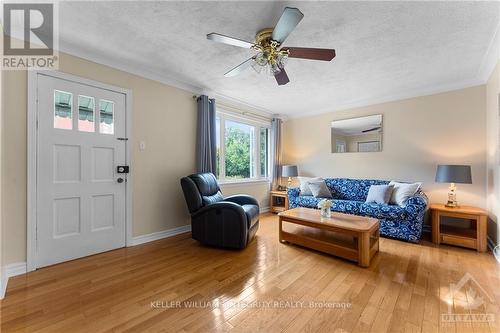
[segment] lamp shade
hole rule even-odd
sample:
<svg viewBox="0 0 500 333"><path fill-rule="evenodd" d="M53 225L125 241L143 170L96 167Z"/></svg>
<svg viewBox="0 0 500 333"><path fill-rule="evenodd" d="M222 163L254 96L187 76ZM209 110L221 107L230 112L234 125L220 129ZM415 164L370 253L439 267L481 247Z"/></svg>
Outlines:
<svg viewBox="0 0 500 333"><path fill-rule="evenodd" d="M286 165L282 166L282 176L285 177L294 177L298 176L298 170L296 165Z"/></svg>
<svg viewBox="0 0 500 333"><path fill-rule="evenodd" d="M436 182L453 183L457 183L472 184L471 169L470 165L438 165L437 168L435 180Z"/></svg>

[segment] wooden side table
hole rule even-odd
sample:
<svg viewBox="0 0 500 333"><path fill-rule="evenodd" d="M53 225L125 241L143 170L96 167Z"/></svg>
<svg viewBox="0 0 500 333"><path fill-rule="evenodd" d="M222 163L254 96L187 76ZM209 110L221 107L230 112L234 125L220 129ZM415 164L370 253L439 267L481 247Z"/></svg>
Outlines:
<svg viewBox="0 0 500 333"><path fill-rule="evenodd" d="M270 191L270 209L272 213L278 213L283 211L288 210L288 196L287 191Z"/></svg>
<svg viewBox="0 0 500 333"><path fill-rule="evenodd" d="M454 208L447 207L443 204L431 204L430 208L432 215L432 237L433 243L438 244L442 243L470 248L475 249L480 252L485 252L487 248L487 212L480 208L469 206L462 206ZM452 225L443 225L441 222L441 217L449 217L469 220L472 223L470 228L457 227Z"/></svg>

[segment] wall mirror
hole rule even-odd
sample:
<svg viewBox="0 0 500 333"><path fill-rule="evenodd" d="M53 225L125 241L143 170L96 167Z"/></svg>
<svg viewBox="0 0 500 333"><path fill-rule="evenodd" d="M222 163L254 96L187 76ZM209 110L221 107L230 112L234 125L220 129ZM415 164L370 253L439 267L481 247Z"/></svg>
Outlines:
<svg viewBox="0 0 500 333"><path fill-rule="evenodd" d="M378 152L382 151L382 142L383 130L382 115L372 115L368 116L341 120L336 120L331 122L331 139L332 153L366 152Z"/></svg>

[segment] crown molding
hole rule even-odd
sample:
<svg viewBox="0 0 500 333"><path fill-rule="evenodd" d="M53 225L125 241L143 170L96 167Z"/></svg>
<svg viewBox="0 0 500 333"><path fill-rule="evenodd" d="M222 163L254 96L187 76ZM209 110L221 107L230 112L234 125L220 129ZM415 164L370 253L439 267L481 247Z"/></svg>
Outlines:
<svg viewBox="0 0 500 333"><path fill-rule="evenodd" d="M491 40L486 53L484 56L480 66L478 72L477 76L485 83L488 81L497 64L500 59L500 24L499 24Z"/></svg>
<svg viewBox="0 0 500 333"><path fill-rule="evenodd" d="M399 101L412 98L416 98L468 88L485 84L485 81L479 78L461 81L456 83L431 86L426 86L415 89L411 89L406 91L401 91L394 94L389 94L381 96L364 99L353 100L342 104L317 110L313 112L290 115L288 119L293 119L319 115L322 114L347 110L391 102Z"/></svg>
<svg viewBox="0 0 500 333"><path fill-rule="evenodd" d="M206 93L207 89L190 84L177 79L172 76L162 75L140 67L135 64L125 62L116 57L112 60L108 57L100 55L92 51L73 44L66 41L60 40L59 45L60 46L59 51L73 56L115 69L144 78L158 82L196 94L202 94Z"/></svg>
<svg viewBox="0 0 500 333"><path fill-rule="evenodd" d="M252 112L263 116L272 118L276 114L265 108L245 102L241 100L219 93L209 88L199 87L175 78L173 75L161 75L148 70L116 59L111 60L107 57L85 49L76 45L61 40L59 43L59 51L70 55L76 57L115 69L144 78L149 79L167 85L196 94L202 94L209 95L229 106L243 111Z"/></svg>
<svg viewBox="0 0 500 333"><path fill-rule="evenodd" d="M284 121L291 119L300 118L351 109L423 96L427 96L471 87L485 84L489 78L497 63L500 58L500 26L499 24L491 41L487 51L482 61L475 78L447 84L440 84L431 86L427 85L415 89L411 89L390 94L362 99L356 99L331 107L322 108L312 112L287 115L274 112L261 106L245 102L239 99L222 94L209 88L196 86L178 79L173 75L159 74L131 63L124 62L123 60L117 59L110 60L109 57L103 56L73 44L61 40L59 44L61 52L128 73L196 94L204 94L209 95L217 99L223 104L240 110L259 114L265 117L274 118L272 117L280 118Z"/></svg>

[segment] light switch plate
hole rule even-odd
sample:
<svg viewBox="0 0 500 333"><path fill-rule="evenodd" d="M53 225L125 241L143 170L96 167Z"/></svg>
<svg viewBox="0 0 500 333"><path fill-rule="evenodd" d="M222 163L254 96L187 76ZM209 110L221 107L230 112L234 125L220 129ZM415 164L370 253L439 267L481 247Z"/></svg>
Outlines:
<svg viewBox="0 0 500 333"><path fill-rule="evenodd" d="M146 149L146 145L145 141L140 141L139 144L139 149L140 151L144 151Z"/></svg>

